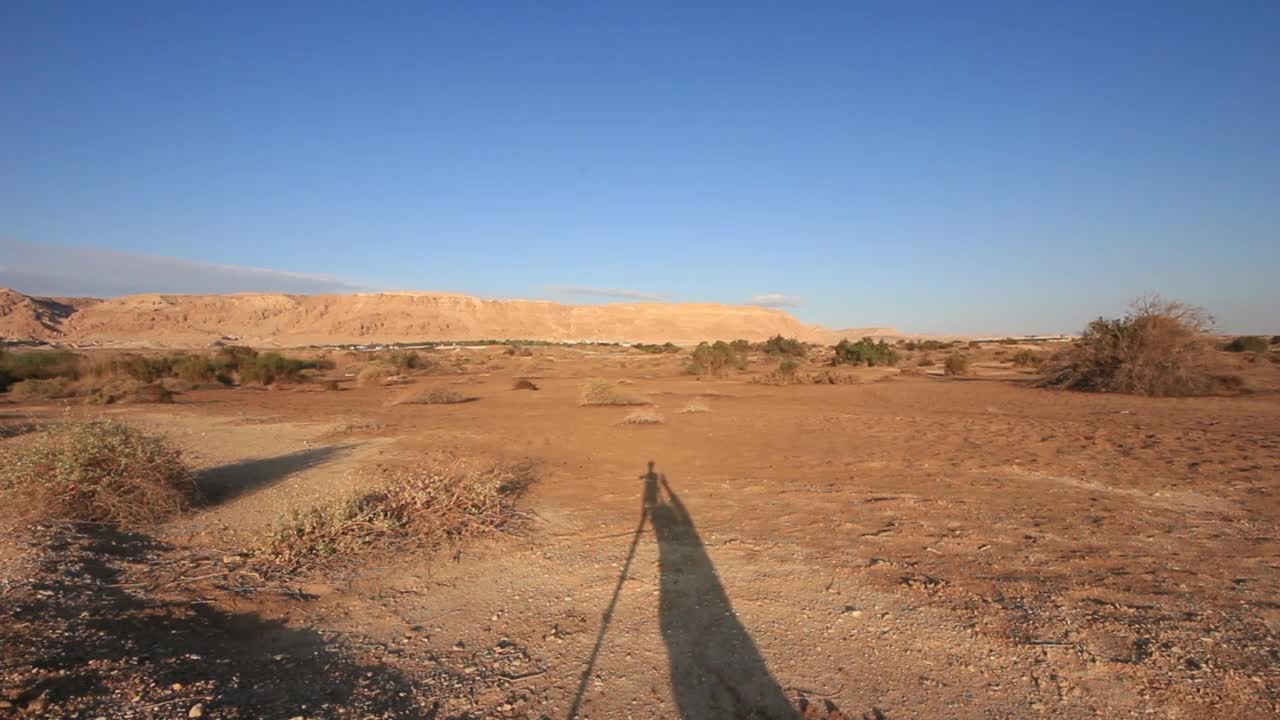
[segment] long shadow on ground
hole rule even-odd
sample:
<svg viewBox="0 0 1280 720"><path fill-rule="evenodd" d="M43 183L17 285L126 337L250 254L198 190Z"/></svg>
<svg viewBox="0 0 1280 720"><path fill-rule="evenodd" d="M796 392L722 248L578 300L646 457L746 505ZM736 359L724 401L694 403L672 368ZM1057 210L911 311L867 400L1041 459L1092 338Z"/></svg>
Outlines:
<svg viewBox="0 0 1280 720"><path fill-rule="evenodd" d="M724 719L768 719L797 717L795 712L745 627L739 620L690 515L664 475L656 475L651 469L646 477L645 499L659 547L660 592L659 623L668 654L674 697L684 720Z"/></svg>
<svg viewBox="0 0 1280 720"><path fill-rule="evenodd" d="M194 703L203 703L207 716L222 718L356 717L433 718L436 710L410 679L386 665L361 663L313 631L294 629L251 613L227 612L196 600L141 594L122 581L124 567L165 550L163 545L146 536L91 526L46 533L42 565L28 592L0 603L0 690L16 708L49 717L109 717L166 718L184 716Z"/></svg>
<svg viewBox="0 0 1280 720"><path fill-rule="evenodd" d="M331 461L352 450L356 444L319 447L270 458L250 460L220 466L206 470L198 474L195 481L206 504L217 505L275 484L294 474Z"/></svg>

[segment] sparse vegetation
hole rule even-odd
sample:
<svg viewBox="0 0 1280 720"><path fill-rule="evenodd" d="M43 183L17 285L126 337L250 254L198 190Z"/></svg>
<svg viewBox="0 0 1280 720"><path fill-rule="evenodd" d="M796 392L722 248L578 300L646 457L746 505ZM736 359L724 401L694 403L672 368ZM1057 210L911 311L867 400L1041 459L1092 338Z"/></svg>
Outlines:
<svg viewBox="0 0 1280 720"><path fill-rule="evenodd" d="M1259 336L1239 336L1224 345L1223 349L1230 352L1256 352L1260 353L1269 351L1269 343L1267 338Z"/></svg>
<svg viewBox="0 0 1280 720"><path fill-rule="evenodd" d="M139 527L165 520L187 509L196 499L196 488L180 452L161 438L143 433L126 425L110 421L58 424L24 439L23 443L6 451L1 463L6 471L0 477L0 489L6 497L19 497L40 516L60 520L100 522Z"/></svg>
<svg viewBox="0 0 1280 720"><path fill-rule="evenodd" d="M946 359L943 367L945 375L954 376L961 376L969 374L969 361L967 356L957 351L950 354Z"/></svg>
<svg viewBox="0 0 1280 720"><path fill-rule="evenodd" d="M680 352L681 348L670 341L660 345L654 344L635 344L632 347L642 352L654 354L667 354Z"/></svg>
<svg viewBox="0 0 1280 720"><path fill-rule="evenodd" d="M1042 353L1027 349L1022 349L1015 353L1011 360L1012 364L1017 367L1026 367L1037 368L1042 366L1046 360L1046 356Z"/></svg>
<svg viewBox="0 0 1280 720"><path fill-rule="evenodd" d="M518 378L513 384L513 390L530 390L535 391L539 390L539 386L531 380L526 378Z"/></svg>
<svg viewBox="0 0 1280 720"><path fill-rule="evenodd" d="M7 390L13 384L28 380L51 380L57 378L73 380L79 377L81 357L75 353L59 350L35 350L19 352L0 350L0 392Z"/></svg>
<svg viewBox="0 0 1280 720"><path fill-rule="evenodd" d="M533 356L533 352L527 347L525 345L516 343L508 346L504 352L507 356L528 357Z"/></svg>
<svg viewBox="0 0 1280 720"><path fill-rule="evenodd" d="M517 529L524 519L513 503L535 478L531 467L440 456L421 465L395 473L378 484L378 488L294 514L276 528L266 544L257 553L259 559L287 570L296 570L389 544L412 543L433 549L492 531Z"/></svg>
<svg viewBox="0 0 1280 720"><path fill-rule="evenodd" d="M405 396L397 400L395 404L455 404L473 401L475 397L467 396L455 390L446 388L433 388L426 391Z"/></svg>
<svg viewBox="0 0 1280 720"><path fill-rule="evenodd" d="M58 377L49 379L41 379L33 378L19 381L9 387L10 396L16 400L40 400L70 398L76 395L74 384L65 378Z"/></svg>
<svg viewBox="0 0 1280 720"><path fill-rule="evenodd" d="M379 363L372 363L361 369L357 375L356 381L358 386L364 387L381 385L390 376L390 369Z"/></svg>
<svg viewBox="0 0 1280 720"><path fill-rule="evenodd" d="M713 344L702 342L696 347L686 364L685 370L687 374L706 376L723 376L731 370L743 370L746 366L746 358L737 351L728 343L721 341L717 341Z"/></svg>
<svg viewBox="0 0 1280 720"><path fill-rule="evenodd" d="M111 377L102 382L95 383L88 387L82 387L79 393L84 395L86 404L103 405L121 403L172 403L175 393L158 382L146 383L130 378Z"/></svg>
<svg viewBox="0 0 1280 720"><path fill-rule="evenodd" d="M932 357L925 355L918 359L917 364L916 362L917 367L931 367L936 365L936 361Z"/></svg>
<svg viewBox="0 0 1280 720"><path fill-rule="evenodd" d="M890 366L897 363L897 353L889 344L882 340L877 342L865 337L853 344L846 339L842 341L834 347L835 354L832 360L833 365L849 364L854 365L879 366Z"/></svg>
<svg viewBox="0 0 1280 720"><path fill-rule="evenodd" d="M432 367L434 363L429 359L420 354L415 350L409 350L395 349L385 354L385 357L378 358L389 364L398 374L403 374L413 370L423 370Z"/></svg>
<svg viewBox="0 0 1280 720"><path fill-rule="evenodd" d="M759 350L768 355L775 356L804 358L808 352L806 345L795 338L786 338L779 334L760 344Z"/></svg>
<svg viewBox="0 0 1280 720"><path fill-rule="evenodd" d="M587 383L582 388L580 404L586 406L611 405L615 406L638 405L649 404L648 400L637 395L618 390L613 383L602 380L596 380Z"/></svg>
<svg viewBox="0 0 1280 720"><path fill-rule="evenodd" d="M710 407L702 400L695 399L689 401L679 412L683 414L705 413L710 412Z"/></svg>
<svg viewBox="0 0 1280 720"><path fill-rule="evenodd" d="M662 424L665 419L655 411L647 409L631 411L622 421L623 424L636 425L647 425Z"/></svg>
<svg viewBox="0 0 1280 720"><path fill-rule="evenodd" d="M1092 321L1071 348L1056 355L1046 364L1044 387L1101 392L1114 392L1156 396L1176 396L1209 394L1228 388L1233 382L1215 373L1213 348L1207 333L1213 321L1202 308L1148 296L1135 301L1125 317Z"/></svg>

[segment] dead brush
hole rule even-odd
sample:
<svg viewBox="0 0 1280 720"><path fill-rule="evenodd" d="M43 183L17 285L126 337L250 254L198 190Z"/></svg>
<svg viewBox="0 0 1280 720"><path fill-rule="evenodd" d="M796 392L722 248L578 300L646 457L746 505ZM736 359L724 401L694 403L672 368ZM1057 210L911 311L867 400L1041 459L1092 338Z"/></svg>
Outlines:
<svg viewBox="0 0 1280 720"><path fill-rule="evenodd" d="M603 380L594 380L584 385L581 392L580 405L587 406L614 406L645 405L650 404L649 400L638 395L621 391L616 388L614 384Z"/></svg>
<svg viewBox="0 0 1280 720"><path fill-rule="evenodd" d="M694 399L689 401L679 412L682 414L705 413L710 412L710 408L708 404L701 400Z"/></svg>
<svg viewBox="0 0 1280 720"><path fill-rule="evenodd" d="M663 416L654 411L646 409L632 411L620 422L627 425L656 425L664 423L665 420Z"/></svg>
<svg viewBox="0 0 1280 720"><path fill-rule="evenodd" d="M268 540L254 553L261 562L290 572L346 557L354 556L376 547L410 544L434 550L493 532L519 532L526 519L516 508L514 503L535 478L531 465L507 464L438 454L419 465L391 474L371 490L294 514L274 529Z"/></svg>
<svg viewBox="0 0 1280 720"><path fill-rule="evenodd" d="M1220 368L1209 333L1213 319L1201 308L1150 296L1134 300L1124 318L1094 320L1070 348L1057 354L1045 364L1042 386L1059 389L1127 393L1152 396L1182 396L1211 394L1239 386L1239 380L1219 375Z"/></svg>
<svg viewBox="0 0 1280 720"><path fill-rule="evenodd" d="M6 470L0 477L0 495L19 501L39 518L70 521L104 522L127 527L144 527L170 518L188 509L197 498L197 488L180 452L158 436L152 436L118 422L99 420L55 425L15 441L0 455L0 466Z"/></svg>
<svg viewBox="0 0 1280 720"><path fill-rule="evenodd" d="M526 378L519 378L513 384L513 390L528 390L535 391L539 390L539 386L531 380Z"/></svg>
<svg viewBox="0 0 1280 720"><path fill-rule="evenodd" d="M392 404L396 405L407 404L428 404L432 405L447 404L456 404L469 402L479 399L475 397L464 395L456 390L445 388L433 388L425 391L409 394L396 399Z"/></svg>
<svg viewBox="0 0 1280 720"><path fill-rule="evenodd" d="M361 387L374 386L380 386L390 377L392 368L378 363L372 363L362 368L358 373L356 379L356 384Z"/></svg>

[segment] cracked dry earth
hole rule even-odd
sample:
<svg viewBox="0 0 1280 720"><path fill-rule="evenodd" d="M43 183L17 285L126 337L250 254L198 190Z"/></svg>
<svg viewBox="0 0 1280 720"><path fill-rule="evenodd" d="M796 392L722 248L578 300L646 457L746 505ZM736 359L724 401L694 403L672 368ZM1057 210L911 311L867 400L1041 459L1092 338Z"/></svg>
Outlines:
<svg viewBox="0 0 1280 720"><path fill-rule="evenodd" d="M447 406L388 406L389 389L301 392L206 391L186 393L174 406L133 406L111 414L174 439L200 467L213 503L148 535L48 525L13 532L0 552L1 714L17 717L226 718L754 718L1268 718L1280 715L1280 396L1167 400L1057 393L998 378L962 382L910 376L843 386L778 387L680 377L669 367L585 356L542 373L537 392L509 390L514 373L465 378L476 402ZM438 449L536 463L540 480L520 502L533 520L526 535L493 537L439 555L405 552L357 558L301 577L255 577L240 556L283 514L359 488L370 476ZM649 428L620 424L627 408L577 406L578 386L595 376L633 379L630 389L649 395L666 422ZM710 412L678 412L697 398Z"/></svg>

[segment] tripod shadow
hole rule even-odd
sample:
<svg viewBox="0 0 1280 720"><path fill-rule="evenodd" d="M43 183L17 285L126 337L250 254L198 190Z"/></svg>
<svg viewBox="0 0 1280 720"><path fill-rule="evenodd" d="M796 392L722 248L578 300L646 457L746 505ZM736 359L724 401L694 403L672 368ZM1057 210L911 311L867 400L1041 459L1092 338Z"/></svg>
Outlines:
<svg viewBox="0 0 1280 720"><path fill-rule="evenodd" d="M668 653L673 694L683 720L767 720L798 717L782 689L772 675L746 628L739 622L688 511L663 474L655 473L652 461L645 476L644 505L649 514L658 543L660 580L659 624Z"/></svg>

